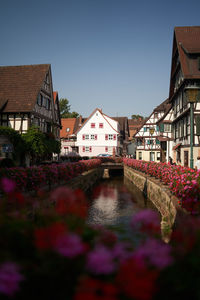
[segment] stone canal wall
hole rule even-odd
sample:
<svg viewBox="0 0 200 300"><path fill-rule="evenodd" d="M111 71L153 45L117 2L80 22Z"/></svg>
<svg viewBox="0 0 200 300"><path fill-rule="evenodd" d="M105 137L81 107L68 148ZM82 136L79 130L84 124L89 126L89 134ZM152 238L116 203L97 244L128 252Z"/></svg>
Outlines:
<svg viewBox="0 0 200 300"><path fill-rule="evenodd" d="M167 186L162 184L159 180L149 176L141 172L135 170L129 167L124 165L124 176L134 183L145 195L149 200L153 202L153 203L160 213L162 218L161 223L161 227L163 234L167 236L167 235L171 233L172 228L174 225L177 216L178 214L182 215L186 212L180 207L178 203L178 199L173 195L172 195Z"/></svg>
<svg viewBox="0 0 200 300"><path fill-rule="evenodd" d="M70 188L75 189L80 189L84 191L86 191L94 185L98 180L102 178L104 171L105 170L101 167L98 168L89 170L89 171L83 173L69 181L67 184Z"/></svg>

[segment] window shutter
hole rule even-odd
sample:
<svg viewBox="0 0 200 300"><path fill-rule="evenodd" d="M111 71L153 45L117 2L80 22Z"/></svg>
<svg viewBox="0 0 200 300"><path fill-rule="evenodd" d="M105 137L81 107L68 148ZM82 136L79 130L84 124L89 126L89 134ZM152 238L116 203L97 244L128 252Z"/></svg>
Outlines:
<svg viewBox="0 0 200 300"><path fill-rule="evenodd" d="M156 131L159 131L159 125L156 125Z"/></svg>
<svg viewBox="0 0 200 300"><path fill-rule="evenodd" d="M144 126L144 132L148 131L147 130L146 126L145 128Z"/></svg>
<svg viewBox="0 0 200 300"><path fill-rule="evenodd" d="M108 134L105 135L105 140L108 140Z"/></svg>
<svg viewBox="0 0 200 300"><path fill-rule="evenodd" d="M196 135L200 136L200 115L196 115L195 117L196 129Z"/></svg>
<svg viewBox="0 0 200 300"><path fill-rule="evenodd" d="M160 132L164 132L164 123L161 123L160 126Z"/></svg>
<svg viewBox="0 0 200 300"><path fill-rule="evenodd" d="M116 140L116 135L113 135L113 140Z"/></svg>
<svg viewBox="0 0 200 300"><path fill-rule="evenodd" d="M92 147L90 145L89 150L91 153L92 151Z"/></svg>
<svg viewBox="0 0 200 300"><path fill-rule="evenodd" d="M82 139L85 140L85 135L82 135Z"/></svg>
<svg viewBox="0 0 200 300"><path fill-rule="evenodd" d="M157 138L156 140L156 144L159 145L160 143L160 142Z"/></svg>
<svg viewBox="0 0 200 300"><path fill-rule="evenodd" d="M108 152L108 147L105 147L105 152Z"/></svg>
<svg viewBox="0 0 200 300"><path fill-rule="evenodd" d="M147 144L150 145L150 140L147 140Z"/></svg>
<svg viewBox="0 0 200 300"><path fill-rule="evenodd" d="M85 146L83 146L83 152L85 152Z"/></svg>
<svg viewBox="0 0 200 300"><path fill-rule="evenodd" d="M97 140L97 135L95 135L95 140Z"/></svg>

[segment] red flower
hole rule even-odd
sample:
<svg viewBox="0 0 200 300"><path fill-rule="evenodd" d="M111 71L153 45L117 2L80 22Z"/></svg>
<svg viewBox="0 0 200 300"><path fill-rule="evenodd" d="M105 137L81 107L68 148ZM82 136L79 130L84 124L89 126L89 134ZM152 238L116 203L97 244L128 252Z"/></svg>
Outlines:
<svg viewBox="0 0 200 300"><path fill-rule="evenodd" d="M40 228L36 229L34 233L35 239L35 244L38 249L42 250L46 250L54 248L54 244L55 245L58 238L59 237L68 231L65 224L61 223L55 223L50 226L45 228Z"/></svg>
<svg viewBox="0 0 200 300"><path fill-rule="evenodd" d="M77 293L75 295L74 300L118 300L117 296L118 292L117 288L111 283L106 283L100 280L89 278L83 278L80 283Z"/></svg>
<svg viewBox="0 0 200 300"><path fill-rule="evenodd" d="M118 285L121 289L122 292L127 296L136 300L148 300L152 299L155 289L156 280L158 276L158 271L148 269L147 267L142 260L133 258L129 258L122 264L119 270L119 272L117 276L117 281Z"/></svg>

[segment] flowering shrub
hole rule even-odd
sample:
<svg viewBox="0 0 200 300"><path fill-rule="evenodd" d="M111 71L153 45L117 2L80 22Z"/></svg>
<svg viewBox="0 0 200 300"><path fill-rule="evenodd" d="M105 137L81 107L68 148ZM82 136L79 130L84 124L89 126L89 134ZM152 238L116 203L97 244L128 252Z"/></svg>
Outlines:
<svg viewBox="0 0 200 300"><path fill-rule="evenodd" d="M199 212L200 196L200 170L195 170L188 167L179 166L171 165L165 163L161 163L149 162L139 160L123 158L124 164L132 168L145 173L158 179L165 184L169 186L170 191L179 199L179 203L182 207L186 209L192 213L196 213Z"/></svg>
<svg viewBox="0 0 200 300"><path fill-rule="evenodd" d="M161 240L160 233L159 215L149 209L139 212L131 218L130 227L134 236L138 236L136 240L129 240L118 239L116 234L99 225L94 226L88 225L85 219L87 215L87 200L81 190L73 191L66 187L60 187L51 192L45 203L44 198L38 198L39 205L35 207L35 200L22 196L16 189L17 184L6 177L1 182L3 193L0 204L0 299L33 300L37 299L82 300L121 300L182 299L185 294L190 299L198 299L199 274L200 260L199 256L200 244L200 219L191 216L184 219L184 227L180 219L168 245Z"/></svg>
<svg viewBox="0 0 200 300"><path fill-rule="evenodd" d="M35 166L24 168L20 167L10 168L0 168L0 178L4 178L3 177L11 179L15 182L18 189L24 191L38 190L40 188L45 185L49 185L50 186L56 183L62 182L63 183L67 183L67 181L77 176L82 173L91 169L96 168L101 164L101 159L92 159L94 160L83 161L71 163L55 164L48 165L42 166Z"/></svg>

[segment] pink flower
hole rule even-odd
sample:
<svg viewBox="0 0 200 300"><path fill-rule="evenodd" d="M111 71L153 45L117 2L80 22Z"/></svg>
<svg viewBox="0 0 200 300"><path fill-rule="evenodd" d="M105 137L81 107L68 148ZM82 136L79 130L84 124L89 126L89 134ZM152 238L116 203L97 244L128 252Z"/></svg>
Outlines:
<svg viewBox="0 0 200 300"><path fill-rule="evenodd" d="M112 273L115 269L115 265L113 260L112 253L110 250L105 247L101 245L97 246L96 247L93 251L88 254L87 261L87 269L93 273L94 274L108 274Z"/></svg>
<svg viewBox="0 0 200 300"><path fill-rule="evenodd" d="M160 231L160 222L158 213L150 209L144 209L146 210L139 211L137 214L133 215L131 222L131 226L133 229L137 228L142 230L143 231L157 232Z"/></svg>
<svg viewBox="0 0 200 300"><path fill-rule="evenodd" d="M14 181L7 178L2 178L1 182L2 188L5 193L10 193L14 191L16 186L15 182Z"/></svg>
<svg viewBox="0 0 200 300"><path fill-rule="evenodd" d="M19 289L19 283L22 279L23 281L23 276L19 273L18 266L18 265L12 262L4 262L0 267L0 293L2 293L9 296L13 296Z"/></svg>
<svg viewBox="0 0 200 300"><path fill-rule="evenodd" d="M134 253L133 257L136 258L143 259L147 261L152 265L158 268L158 269L162 269L166 267L171 264L173 260L171 256L171 247L163 242L155 239L149 238L149 239L145 241L142 245L138 247Z"/></svg>
<svg viewBox="0 0 200 300"><path fill-rule="evenodd" d="M69 234L65 234L58 237L55 243L55 250L60 254L67 257L72 258L73 258L81 254L85 251L85 246L78 235L71 233Z"/></svg>

